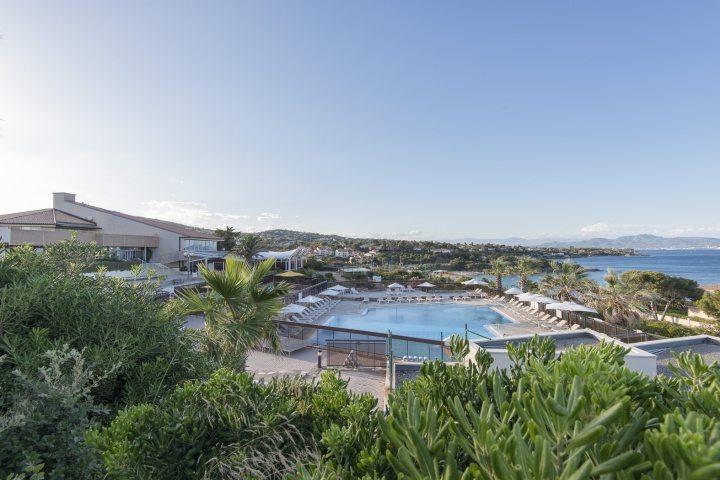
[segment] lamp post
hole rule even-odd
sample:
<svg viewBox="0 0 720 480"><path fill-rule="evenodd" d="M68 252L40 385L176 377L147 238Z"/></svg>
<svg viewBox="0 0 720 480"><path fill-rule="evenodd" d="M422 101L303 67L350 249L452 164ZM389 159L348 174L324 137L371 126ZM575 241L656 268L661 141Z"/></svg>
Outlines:
<svg viewBox="0 0 720 480"><path fill-rule="evenodd" d="M191 266L190 262L191 254L188 252L186 252L186 254L187 262L186 260L187 265L188 277L188 281L190 280L191 276Z"/></svg>
<svg viewBox="0 0 720 480"><path fill-rule="evenodd" d="M322 367L322 349L319 345L318 347L317 354L317 363L318 369L321 369Z"/></svg>

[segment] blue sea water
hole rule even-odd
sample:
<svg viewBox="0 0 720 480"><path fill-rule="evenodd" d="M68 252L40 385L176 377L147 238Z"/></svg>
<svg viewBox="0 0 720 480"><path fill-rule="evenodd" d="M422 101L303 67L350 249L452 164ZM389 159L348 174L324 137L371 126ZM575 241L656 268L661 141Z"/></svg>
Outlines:
<svg viewBox="0 0 720 480"><path fill-rule="evenodd" d="M643 256L599 256L578 258L571 260L589 269L599 269L589 273L590 278L599 283L604 283L603 278L609 268L620 274L628 270L655 271L664 273L670 276L681 277L695 280L701 285L720 284L720 250L637 250ZM509 287L517 283L518 278L513 276L503 277L503 287ZM529 277L534 281L538 281L543 275ZM492 280L492 276L480 275L480 279L484 277Z"/></svg>
<svg viewBox="0 0 720 480"><path fill-rule="evenodd" d="M619 273L630 270L651 271L658 271L670 276L681 277L695 280L701 285L715 284L720 283L720 250L646 250L637 252L644 256L624 257L609 256L605 257L591 257L579 258L574 261L586 268L596 268L602 270L598 272L591 272L591 278L601 282L609 267Z"/></svg>

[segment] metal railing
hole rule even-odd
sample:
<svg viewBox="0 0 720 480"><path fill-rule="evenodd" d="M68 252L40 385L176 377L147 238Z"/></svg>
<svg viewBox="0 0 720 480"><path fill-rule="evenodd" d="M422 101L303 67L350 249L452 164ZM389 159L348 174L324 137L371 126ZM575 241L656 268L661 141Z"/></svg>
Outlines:
<svg viewBox="0 0 720 480"><path fill-rule="evenodd" d="M625 343L635 343L644 341L664 339L665 337L634 330L621 326L605 322L602 320L591 317L587 317L579 315L572 315L570 318L570 324L578 324L586 328L602 333Z"/></svg>
<svg viewBox="0 0 720 480"><path fill-rule="evenodd" d="M383 352L379 354L378 350L372 350L373 361L376 368L386 368L388 357L387 352L392 351L393 357L398 358L409 357L426 358L430 360L436 359L444 361L448 358L442 332L437 340L385 333L387 334L360 330L319 325L305 324L297 322L276 320L276 322L280 327L280 335L284 337L304 340L318 348L337 347L340 352L344 341L346 346L351 342L363 342L369 347L373 343L382 344ZM345 357L350 354L347 350ZM367 350L368 356L371 351Z"/></svg>

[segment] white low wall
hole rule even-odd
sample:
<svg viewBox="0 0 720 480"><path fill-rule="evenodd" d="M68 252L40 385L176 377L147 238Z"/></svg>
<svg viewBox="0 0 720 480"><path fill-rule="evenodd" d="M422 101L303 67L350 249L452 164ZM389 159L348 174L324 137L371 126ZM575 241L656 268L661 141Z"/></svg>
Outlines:
<svg viewBox="0 0 720 480"><path fill-rule="evenodd" d="M625 365L631 370L639 372L652 377L657 376L657 360L656 356L648 352L630 345L617 341L608 336L597 332L586 330L580 330L578 331L549 333L541 335L541 337L568 338L581 338L584 336L591 336L600 341L605 340L620 345L624 348L629 348L630 350L625 357ZM499 340L492 340L494 341L470 342L470 352L464 363L475 362L475 356L480 348L484 348L493 358L493 368L510 368L513 364L509 357L507 350L503 347L483 347L482 344L497 344ZM504 337L502 340L515 342L520 341L527 341L533 338L533 335L525 336Z"/></svg>

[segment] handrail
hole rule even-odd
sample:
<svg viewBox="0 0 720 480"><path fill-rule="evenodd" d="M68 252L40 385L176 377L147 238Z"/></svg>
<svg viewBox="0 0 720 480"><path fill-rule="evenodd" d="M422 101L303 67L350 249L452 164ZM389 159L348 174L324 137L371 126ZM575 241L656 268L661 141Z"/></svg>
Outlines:
<svg viewBox="0 0 720 480"><path fill-rule="evenodd" d="M467 328L467 324L465 328L466 333L465 337L467 340L468 336L467 333L472 333L487 340L491 340L493 339L478 333Z"/></svg>

